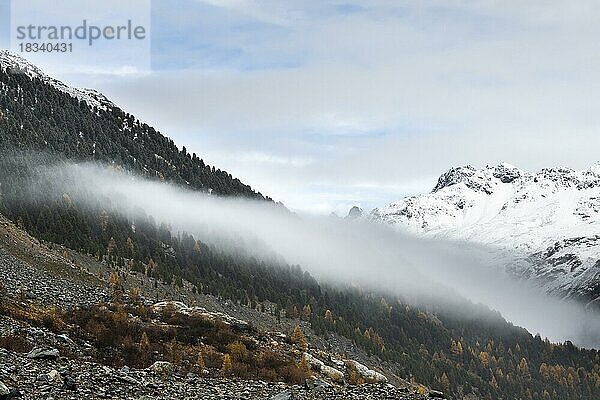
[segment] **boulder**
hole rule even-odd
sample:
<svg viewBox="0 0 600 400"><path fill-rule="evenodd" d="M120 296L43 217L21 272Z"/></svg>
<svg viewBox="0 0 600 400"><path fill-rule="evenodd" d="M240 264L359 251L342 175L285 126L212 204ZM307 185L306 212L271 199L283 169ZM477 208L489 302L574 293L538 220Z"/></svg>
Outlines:
<svg viewBox="0 0 600 400"><path fill-rule="evenodd" d="M446 398L443 392L434 390L430 390L428 394L430 398L444 399Z"/></svg>
<svg viewBox="0 0 600 400"><path fill-rule="evenodd" d="M354 360L345 360L346 364L357 372L360 377L364 379L368 383L378 383L387 382L387 378L382 374L376 371L372 370L360 363Z"/></svg>
<svg viewBox="0 0 600 400"><path fill-rule="evenodd" d="M0 399L7 399L9 396L10 392L9 388L0 381Z"/></svg>
<svg viewBox="0 0 600 400"><path fill-rule="evenodd" d="M333 387L331 386L333 385L321 379L308 378L305 382L307 389L311 390L320 391Z"/></svg>
<svg viewBox="0 0 600 400"><path fill-rule="evenodd" d="M51 349L47 348L36 347L30 351L27 355L27 358L34 359L57 359L59 356L59 350L54 348Z"/></svg>
<svg viewBox="0 0 600 400"><path fill-rule="evenodd" d="M324 362L323 362L310 354L306 352L302 354L304 358L307 361L310 366L312 370L319 371L325 366Z"/></svg>
<svg viewBox="0 0 600 400"><path fill-rule="evenodd" d="M329 366L325 365L321 368L321 373L322 373L330 379L335 382L339 382L339 381L343 380L344 375L341 371Z"/></svg>
<svg viewBox="0 0 600 400"><path fill-rule="evenodd" d="M67 390L74 391L77 389L77 385L75 380L71 377L69 376L65 376L63 380L63 387Z"/></svg>
<svg viewBox="0 0 600 400"><path fill-rule="evenodd" d="M189 314L189 308L185 303L178 301L164 301L156 303L151 307L157 312L162 312L165 308L170 307L172 307L173 311L184 314Z"/></svg>
<svg viewBox="0 0 600 400"><path fill-rule="evenodd" d="M293 400L295 397L291 391L292 390L287 389L271 397L270 400Z"/></svg>
<svg viewBox="0 0 600 400"><path fill-rule="evenodd" d="M61 335L56 335L56 338L61 341L72 347L74 347L76 346L75 342L71 339L65 334L59 334Z"/></svg>
<svg viewBox="0 0 600 400"><path fill-rule="evenodd" d="M47 375L47 381L52 384L61 384L62 386L63 380L61 375L58 371L54 370L51 370Z"/></svg>
<svg viewBox="0 0 600 400"><path fill-rule="evenodd" d="M306 351L303 356L310 366L312 370L322 373L330 379L335 382L343 380L344 375L342 372L332 367L327 365L322 361L308 353Z"/></svg>
<svg viewBox="0 0 600 400"><path fill-rule="evenodd" d="M157 361L149 367L149 370L161 375L166 376L173 374L174 370L174 366L170 362L162 361Z"/></svg>

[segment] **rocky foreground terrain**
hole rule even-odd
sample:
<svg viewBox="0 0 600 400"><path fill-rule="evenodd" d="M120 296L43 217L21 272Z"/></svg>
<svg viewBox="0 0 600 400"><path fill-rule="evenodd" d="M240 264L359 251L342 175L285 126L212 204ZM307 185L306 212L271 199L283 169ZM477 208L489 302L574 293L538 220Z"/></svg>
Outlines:
<svg viewBox="0 0 600 400"><path fill-rule="evenodd" d="M119 362L101 362L106 360L119 359L118 355L108 357L94 346L93 341L64 317L82 308L106 304L95 309L97 314L110 309L115 293L109 282L113 267L59 247L39 242L0 216L0 287L2 299L0 319L0 399L270 399L277 400L300 399L412 399L443 398L443 394L404 380L394 375L392 366L358 351L348 342L336 337L322 338L313 335L303 322L274 317L269 311L269 304L264 304L261 312L187 290L164 285L147 277L118 271L123 283L121 289L126 294L131 287L141 288L138 304L163 315L167 307L175 313L231 327L247 343L256 343L257 348L273 349L284 359L300 359L309 371L307 378L295 384L255 379L240 379L232 375L225 376L218 368L190 366L185 359L178 364L168 361L168 356L154 350L154 362L146 368L134 368ZM308 343L305 349L290 343L287 335L295 326L302 326ZM169 325L157 318L153 323L162 328ZM350 384L349 372L359 384ZM128 319L137 320L130 313Z"/></svg>
<svg viewBox="0 0 600 400"><path fill-rule="evenodd" d="M5 399L15 398L28 399L159 399L270 399L274 400L311 399L426 399L426 396L408 393L406 389L402 389L386 383L341 387L335 387L323 381L309 381L304 385L289 386L283 383L216 378L193 374L179 374L172 371L168 364L163 365L157 364L147 370L136 370L127 368L115 369L89 362L73 363L70 359L50 355L50 359L32 359L24 355L0 349L0 380L5 383L0 384L0 398Z"/></svg>

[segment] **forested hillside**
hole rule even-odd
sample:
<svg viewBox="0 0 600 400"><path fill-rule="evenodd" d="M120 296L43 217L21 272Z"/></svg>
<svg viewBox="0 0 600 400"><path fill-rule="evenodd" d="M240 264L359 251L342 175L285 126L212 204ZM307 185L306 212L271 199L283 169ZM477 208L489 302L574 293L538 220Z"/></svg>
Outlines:
<svg viewBox="0 0 600 400"><path fill-rule="evenodd" d="M570 343L553 344L511 325L489 310L465 301L461 313L470 317L452 317L439 310L409 306L403 299L378 293L369 293L356 288L343 288L319 283L299 266L240 255L234 256L207 244L208 240L182 232L173 232L169 226L143 213L127 218L107 212L112 198L97 198L95 204L80 205L72 202L67 192L61 196L42 195L34 198L25 195L28 169L10 157L3 157L0 173L0 212L40 239L61 244L114 266L138 271L175 285L189 281L200 291L222 297L250 307L261 308L261 302L268 301L276 304L275 315L309 321L315 331L323 335L335 333L345 336L382 359L395 362L399 373L460 398L468 394L487 399L600 399L600 359L597 351L580 349ZM49 151L71 160L95 160L110 163L158 179L164 179L205 191L212 190L218 194L263 198L248 187L224 172L205 165L201 159L177 148L171 140L117 108L105 110L92 107L51 86L22 74L12 74L0 71L0 141L5 152L21 149Z"/></svg>
<svg viewBox="0 0 600 400"><path fill-rule="evenodd" d="M264 197L226 172L207 165L194 153L190 155L184 147L180 150L172 140L112 104L108 107L92 107L87 103L65 93L37 78L32 79L25 73L11 73L3 68L0 72L0 87L2 91L0 98L0 119L2 123L0 139L0 147L32 149L49 152L56 152L70 159L110 162L147 176L187 185L195 189L223 195L238 195L250 198Z"/></svg>

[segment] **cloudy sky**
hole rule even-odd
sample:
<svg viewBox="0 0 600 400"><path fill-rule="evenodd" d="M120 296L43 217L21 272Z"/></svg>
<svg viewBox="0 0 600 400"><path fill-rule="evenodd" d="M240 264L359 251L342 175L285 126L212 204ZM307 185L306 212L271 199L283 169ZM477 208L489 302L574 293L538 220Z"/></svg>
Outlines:
<svg viewBox="0 0 600 400"><path fill-rule="evenodd" d="M68 83L100 89L122 107L218 167L224 169L291 208L322 213L345 213L354 203L370 209L406 195L430 191L440 173L454 165L472 164L478 166L506 161L529 171L558 164L582 169L600 159L600 3L593 1L476 1L346 1L157 0L137 3L140 14L149 13L151 33L149 68L115 64L85 69L40 58L35 61ZM128 60L128 54L109 49L99 49L98 59ZM71 14L82 8L68 8Z"/></svg>

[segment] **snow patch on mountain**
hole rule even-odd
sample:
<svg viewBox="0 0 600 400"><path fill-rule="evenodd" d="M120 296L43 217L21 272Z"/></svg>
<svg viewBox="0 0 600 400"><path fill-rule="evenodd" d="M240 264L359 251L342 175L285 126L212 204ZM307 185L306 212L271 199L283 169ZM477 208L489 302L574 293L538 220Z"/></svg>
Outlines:
<svg viewBox="0 0 600 400"><path fill-rule="evenodd" d="M408 197L384 207L372 210L368 218L393 225L400 229L424 236L465 240L494 247L501 251L517 256L518 262L506 266L507 270L521 277L533 279L551 293L592 300L600 295L600 162L587 169L578 171L567 168L546 168L536 173L525 172L509 164L503 164L477 169L471 166L452 168L440 177L432 192L423 195Z"/></svg>
<svg viewBox="0 0 600 400"><path fill-rule="evenodd" d="M4 49L0 49L0 68L5 71L9 71L15 73L23 73L32 78L37 78L44 82L53 86L61 91L66 93L73 97L85 102L90 106L105 110L108 110L116 106L106 96L97 90L84 88L83 89L70 87L62 82L43 73L39 68L22 57L9 51Z"/></svg>

